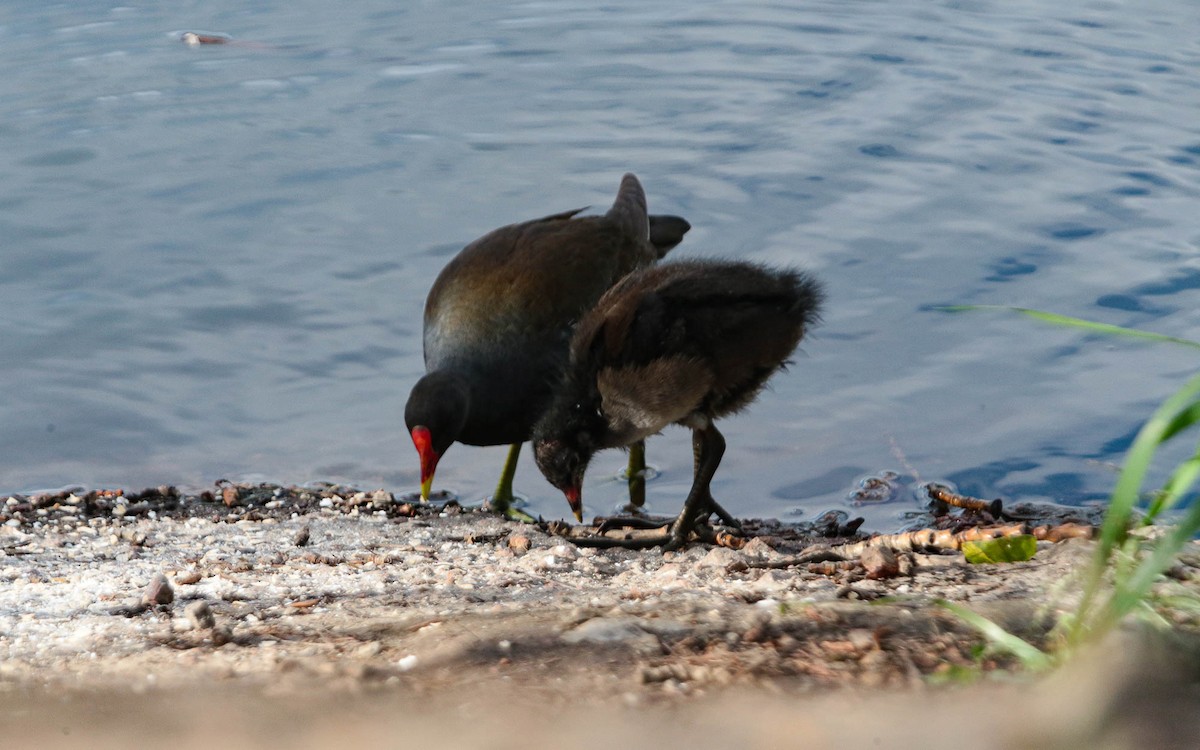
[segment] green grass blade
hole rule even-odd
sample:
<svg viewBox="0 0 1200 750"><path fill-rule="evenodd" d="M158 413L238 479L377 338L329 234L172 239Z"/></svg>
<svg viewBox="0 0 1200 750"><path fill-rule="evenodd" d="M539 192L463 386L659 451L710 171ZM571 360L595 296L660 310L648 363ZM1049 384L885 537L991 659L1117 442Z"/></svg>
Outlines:
<svg viewBox="0 0 1200 750"><path fill-rule="evenodd" d="M998 310L1019 313L1052 324L1076 328L1095 333L1128 337L1164 343L1170 343L1200 349L1200 342L1153 332L1098 322L1034 309L1011 306L995 305L954 305L935 308L947 312L960 312Z"/></svg>
<svg viewBox="0 0 1200 750"><path fill-rule="evenodd" d="M1172 564L1179 553L1191 540L1200 529L1200 503L1194 503L1182 519L1172 528L1167 535L1155 544L1150 554L1124 584L1118 592L1118 597L1126 595L1139 601L1144 598L1159 576Z"/></svg>
<svg viewBox="0 0 1200 750"><path fill-rule="evenodd" d="M1127 616L1137 610L1143 610L1144 615L1159 617L1148 601L1153 587L1185 546L1189 545L1196 533L1200 531L1200 502L1192 505L1180 521L1162 538L1152 544L1149 554L1135 563L1132 550L1127 550L1126 560L1120 565L1115 573L1114 591L1108 599L1100 603L1087 618L1086 629L1076 627L1074 634L1076 638L1086 632L1100 633L1114 626Z"/></svg>
<svg viewBox="0 0 1200 750"><path fill-rule="evenodd" d="M1158 446L1171 437L1179 433L1176 417L1186 409L1190 409L1200 393L1200 375L1192 377L1183 387L1160 405L1139 431L1126 456L1125 463L1113 492L1101 532L1101 543L1107 551L1122 536L1137 501L1140 489Z"/></svg>
<svg viewBox="0 0 1200 750"><path fill-rule="evenodd" d="M1190 408L1200 394L1200 375L1192 377L1187 383L1160 406L1141 428L1126 455L1126 460L1113 491L1098 538L1098 547L1085 584L1078 617L1074 620L1070 639L1076 641L1091 627L1096 596L1114 548L1124 537L1139 497L1139 492L1158 446L1170 436L1178 434L1176 418L1183 411Z"/></svg>
<svg viewBox="0 0 1200 750"><path fill-rule="evenodd" d="M1200 402L1196 402L1179 412L1167 427L1164 433L1163 440L1164 442L1179 433L1200 422Z"/></svg>
<svg viewBox="0 0 1200 750"><path fill-rule="evenodd" d="M1143 540L1127 534L1144 481L1159 446L1200 423L1200 375L1195 376L1160 405L1141 428L1130 447L1111 497L1097 540L1097 548L1085 578L1083 595L1077 609L1060 621L1058 632L1066 636L1066 645L1078 645L1085 636L1104 633L1134 611L1154 612L1149 602L1153 587L1184 547L1200 532L1200 502L1193 504L1175 526L1143 552ZM1076 328L1088 332L1200 348L1197 341L1026 308L991 305L960 305L938 308L947 312L995 310L1019 313L1050 324ZM1152 503L1145 519L1147 523L1179 502L1200 479L1200 447L1194 455L1175 469ZM984 632L990 640L1032 665L1050 657L965 608L942 604ZM1101 589L1107 574L1112 580L1111 591L1101 598Z"/></svg>
<svg viewBox="0 0 1200 750"><path fill-rule="evenodd" d="M1019 659L1025 667L1033 671L1043 671L1051 667L1053 662L1047 654L1023 639L1010 633L991 620L963 606L944 600L935 600L937 605L948 610L973 627L980 631L989 642Z"/></svg>
<svg viewBox="0 0 1200 750"><path fill-rule="evenodd" d="M1147 526L1161 513L1173 507L1191 488L1200 476L1200 453L1178 465L1149 508L1143 521Z"/></svg>

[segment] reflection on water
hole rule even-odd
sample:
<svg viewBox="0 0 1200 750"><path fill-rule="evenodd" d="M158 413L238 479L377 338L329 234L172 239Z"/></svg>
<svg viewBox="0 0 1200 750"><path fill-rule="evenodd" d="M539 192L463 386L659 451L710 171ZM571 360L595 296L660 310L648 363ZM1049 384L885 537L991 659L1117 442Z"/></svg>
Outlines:
<svg viewBox="0 0 1200 750"><path fill-rule="evenodd" d="M0 238L0 381L0 490L65 485L209 484L217 479L328 480L412 490L418 467L400 419L408 388L421 371L420 317L424 294L439 269L462 244L497 225L588 204L606 206L623 170L642 176L654 211L684 214L695 227L676 255L728 255L811 267L829 284L827 319L756 407L722 425L730 445L713 491L737 513L794 517L843 506L861 476L890 469L983 496L1078 503L1103 497L1137 423L1195 367L1191 352L1082 335L996 314L944 315L939 304L1014 304L1200 338L1196 214L1200 158L1197 10L1187 3L1083 4L1060 10L1039 2L822 2L794 8L758 3L427 5L295 3L259 10L216 0L202 10L10 3L0 24ZM653 509L674 513L691 477L689 436L677 428L650 442L649 459L663 471L649 491ZM505 449L452 448L437 478L465 498L484 496L494 483ZM597 513L620 504L622 455L601 455L585 493ZM557 516L567 511L526 457L516 481L536 512ZM169 32L189 28L219 31L247 43L188 48ZM895 525L909 503L867 508L873 526Z"/></svg>

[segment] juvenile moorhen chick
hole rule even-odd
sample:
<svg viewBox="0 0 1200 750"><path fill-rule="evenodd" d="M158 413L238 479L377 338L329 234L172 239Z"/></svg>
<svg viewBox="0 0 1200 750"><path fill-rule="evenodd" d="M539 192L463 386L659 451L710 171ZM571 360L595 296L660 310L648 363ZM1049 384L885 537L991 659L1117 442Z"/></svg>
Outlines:
<svg viewBox="0 0 1200 750"><path fill-rule="evenodd" d="M421 500L427 499L438 462L454 441L474 445L512 445L491 505L497 512L520 516L511 510L513 476L520 447L548 402L555 382L564 367L573 326L610 286L629 272L654 263L681 240L691 225L676 216L648 216L644 192L635 175L625 174L612 208L604 215L579 217L579 209L497 229L466 246L439 274L428 295L424 313L424 355L427 373L414 385L405 408L405 421L421 460Z"/></svg>
<svg viewBox="0 0 1200 750"><path fill-rule="evenodd" d="M670 550L686 544L693 530L714 512L733 526L737 523L712 498L709 485L725 450L725 440L712 421L747 406L792 353L809 327L817 322L824 295L820 284L807 273L796 270L775 270L750 263L722 261L693 261L661 264L632 273L608 291L578 325L571 343L569 368L533 435L537 465L550 483L562 490L578 516L584 472L593 454L602 449L630 445L675 422L693 429L694 481L680 514L662 535L617 544L632 547L664 546Z"/></svg>

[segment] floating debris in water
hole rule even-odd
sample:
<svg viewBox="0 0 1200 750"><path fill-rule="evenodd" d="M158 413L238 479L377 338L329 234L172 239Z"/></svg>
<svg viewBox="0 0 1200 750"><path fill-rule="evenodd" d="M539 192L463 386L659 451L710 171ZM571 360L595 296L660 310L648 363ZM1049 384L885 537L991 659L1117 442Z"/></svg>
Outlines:
<svg viewBox="0 0 1200 750"><path fill-rule="evenodd" d="M179 37L182 42L189 46L212 45L226 44L232 41L232 38L226 35L218 34L210 34L194 32L182 32Z"/></svg>

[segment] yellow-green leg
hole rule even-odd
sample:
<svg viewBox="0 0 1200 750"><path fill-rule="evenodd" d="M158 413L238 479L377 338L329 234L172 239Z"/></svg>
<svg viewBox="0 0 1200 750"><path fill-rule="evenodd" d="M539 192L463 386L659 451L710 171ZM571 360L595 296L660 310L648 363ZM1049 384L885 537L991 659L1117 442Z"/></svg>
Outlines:
<svg viewBox="0 0 1200 750"><path fill-rule="evenodd" d="M629 510L635 513L643 509L645 502L645 446L644 441L638 441L629 447L629 461L627 469L627 477L629 496Z"/></svg>
<svg viewBox="0 0 1200 750"><path fill-rule="evenodd" d="M517 443L511 445L496 489L488 504L492 511L503 515L509 519L529 523L536 523L537 519L522 511L513 507L514 497L512 486L522 443Z"/></svg>

